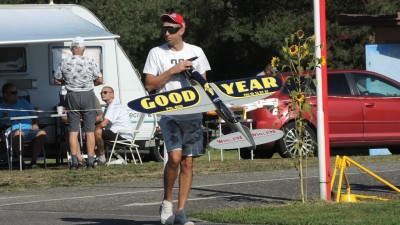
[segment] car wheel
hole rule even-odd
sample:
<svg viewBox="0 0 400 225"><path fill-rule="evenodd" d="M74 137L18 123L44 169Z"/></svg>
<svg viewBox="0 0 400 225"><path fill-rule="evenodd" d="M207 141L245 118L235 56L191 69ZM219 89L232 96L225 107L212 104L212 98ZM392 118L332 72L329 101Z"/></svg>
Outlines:
<svg viewBox="0 0 400 225"><path fill-rule="evenodd" d="M269 149L262 145L258 145L254 151L253 150L254 158L272 158L272 157L275 153L276 152L275 149ZM250 159L251 157L251 150L247 148L241 148L240 151L240 157L243 159Z"/></svg>
<svg viewBox="0 0 400 225"><path fill-rule="evenodd" d="M251 150L247 148L241 148L240 151L240 157L243 159L250 159L251 157Z"/></svg>
<svg viewBox="0 0 400 225"><path fill-rule="evenodd" d="M393 154L400 154L400 147L399 146L397 147L392 147L388 148L392 155Z"/></svg>
<svg viewBox="0 0 400 225"><path fill-rule="evenodd" d="M157 162L163 162L164 160L164 146L161 142L160 144L156 144L155 146L150 148L150 155L153 160Z"/></svg>
<svg viewBox="0 0 400 225"><path fill-rule="evenodd" d="M295 147L298 141L298 134L295 128L295 123L293 122L285 125L283 128L284 133L285 133L283 138L282 138L278 141L279 145L278 153L279 153L281 157L286 158L291 158L300 154L299 153L298 151ZM301 149L302 149L302 155L306 154L311 155L316 151L317 145L316 146L317 140L316 135L312 128L306 124L305 129L305 133L306 135L304 139L304 143Z"/></svg>
<svg viewBox="0 0 400 225"><path fill-rule="evenodd" d="M261 151L258 151L256 154L257 158L260 157L260 158L264 158L268 159L272 158L275 153L275 151L271 150L265 150Z"/></svg>

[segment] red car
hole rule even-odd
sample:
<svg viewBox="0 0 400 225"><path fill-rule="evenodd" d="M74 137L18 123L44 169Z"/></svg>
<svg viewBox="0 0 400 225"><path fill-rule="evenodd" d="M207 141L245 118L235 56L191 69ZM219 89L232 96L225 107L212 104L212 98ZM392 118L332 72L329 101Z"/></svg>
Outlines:
<svg viewBox="0 0 400 225"><path fill-rule="evenodd" d="M331 148L359 148L363 149L376 148L388 148L392 154L400 154L400 83L383 75L373 72L362 70L329 70L328 75L328 104L329 138ZM276 151L283 157L291 157L296 154L294 147L296 132L294 128L294 117L287 116L291 101L289 94L294 82L286 82L289 76L288 74L280 74L275 76L281 79L284 84L281 89L264 100L264 107L248 112L247 117L255 121L253 127L258 128L269 128L280 129L285 132L285 136L276 142L258 146L254 152L256 156L271 157ZM311 79L302 78L302 82L311 82L311 92L310 100L312 107L312 116L305 116L308 122L306 128L308 146L315 146L309 149L317 150L317 124L316 89ZM250 151L243 151L242 158L249 158Z"/></svg>

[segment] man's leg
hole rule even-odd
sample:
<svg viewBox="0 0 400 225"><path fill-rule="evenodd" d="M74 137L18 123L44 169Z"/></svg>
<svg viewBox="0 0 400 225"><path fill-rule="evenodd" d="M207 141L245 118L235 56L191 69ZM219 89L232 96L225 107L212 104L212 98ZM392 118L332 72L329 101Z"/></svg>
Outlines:
<svg viewBox="0 0 400 225"><path fill-rule="evenodd" d="M160 212L161 222L163 224L173 224L173 220L174 218L173 214L172 195L172 190L178 175L179 168L182 152L181 150L175 150L168 153L168 161L166 165L165 164L164 175L164 196L162 204L160 208Z"/></svg>
<svg viewBox="0 0 400 225"><path fill-rule="evenodd" d="M79 149L78 136L78 132L69 132L69 144L71 155L71 169L76 168L78 167L78 163L77 154Z"/></svg>
<svg viewBox="0 0 400 225"><path fill-rule="evenodd" d="M190 191L192 183L193 173L193 157L187 156L188 157L183 157L180 163L179 185L178 206L177 211L178 211L184 208L186 204Z"/></svg>
<svg viewBox="0 0 400 225"><path fill-rule="evenodd" d="M105 153L105 149L103 137L103 128L99 127L96 127L95 132L95 140L99 154L98 159L98 164L99 166L99 160L101 164L104 164L106 162Z"/></svg>
<svg viewBox="0 0 400 225"><path fill-rule="evenodd" d="M86 142L88 158L88 168L93 168L94 163L94 159L95 151L94 153L95 143L95 137L94 132L86 132Z"/></svg>
<svg viewBox="0 0 400 225"><path fill-rule="evenodd" d="M182 157L180 161L179 188L178 201L178 206L175 215L174 220L174 224L189 225L193 225L194 223L188 219L187 214L186 216L185 208L190 191L192 183L193 175L193 156L197 156L203 154L204 151L203 146L203 139L201 125L201 120L192 120L192 121L179 122L180 129L184 130L183 135L183 140L182 144L183 148L182 153Z"/></svg>
<svg viewBox="0 0 400 225"><path fill-rule="evenodd" d="M166 200L170 202L172 202L172 190L174 186L176 179L178 175L179 167L181 160L182 155L182 151L180 150L175 150L168 153L168 161L165 167L164 172L164 200Z"/></svg>
<svg viewBox="0 0 400 225"><path fill-rule="evenodd" d="M83 166L83 162L84 160L81 149L80 145L80 141L77 141L76 144L76 154L78 162L78 163L79 166ZM79 133L78 134L79 136Z"/></svg>
<svg viewBox="0 0 400 225"><path fill-rule="evenodd" d="M13 155L15 154L18 158L18 162L21 154L23 158L24 148L24 144L23 144L25 140L23 131L20 136L20 131L15 131L12 135L12 147ZM22 168L24 168L24 163L22 163Z"/></svg>
<svg viewBox="0 0 400 225"><path fill-rule="evenodd" d="M34 141L33 148L32 158L31 161L31 165L35 165L37 163L37 159L40 153L43 149L44 145L46 141L46 132L42 130L40 131L39 131Z"/></svg>

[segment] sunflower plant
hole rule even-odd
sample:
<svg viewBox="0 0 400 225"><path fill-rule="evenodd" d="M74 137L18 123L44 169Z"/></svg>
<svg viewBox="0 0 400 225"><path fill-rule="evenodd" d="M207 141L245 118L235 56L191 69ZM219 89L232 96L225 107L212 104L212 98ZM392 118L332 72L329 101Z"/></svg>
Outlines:
<svg viewBox="0 0 400 225"><path fill-rule="evenodd" d="M304 162L307 163L307 157L312 155L315 150L316 142L311 145L307 142L307 136L308 136L306 128L308 121L305 116L312 119L312 107L309 101L310 94L315 94L310 87L313 82L316 87L316 80L311 77L312 72L319 66L325 64L325 59L321 58L316 58L315 53L316 48L322 48L322 46L315 46L315 36L306 37L303 31L301 30L291 34L284 39L284 43L281 48L280 55L271 58L271 66L276 69L274 75L276 76L284 72L289 74L289 78L286 80L287 87L291 87L289 91L291 99L291 103L289 106L289 110L287 115L280 115L291 117L288 119L294 121L295 126L291 133L295 134L295 141L291 149L294 165L299 172L301 189L301 196L302 202L305 202L303 166Z"/></svg>

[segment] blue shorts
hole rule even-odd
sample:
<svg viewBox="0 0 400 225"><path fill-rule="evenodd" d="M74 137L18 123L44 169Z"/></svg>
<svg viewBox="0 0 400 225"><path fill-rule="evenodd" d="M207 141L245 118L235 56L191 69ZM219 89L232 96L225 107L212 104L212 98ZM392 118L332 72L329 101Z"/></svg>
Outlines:
<svg viewBox="0 0 400 225"><path fill-rule="evenodd" d="M196 157L204 154L203 141L202 124L202 120L177 121L167 117L163 117L157 122L160 126L163 135L164 143L166 147L168 152L176 150L182 150L182 156L191 156Z"/></svg>
<svg viewBox="0 0 400 225"><path fill-rule="evenodd" d="M38 132L42 130L39 129L35 130L27 129L23 129L22 131L24 135L23 136L25 140L25 141L29 141L29 142L33 141L36 137ZM17 130L12 131L15 132L19 130Z"/></svg>

